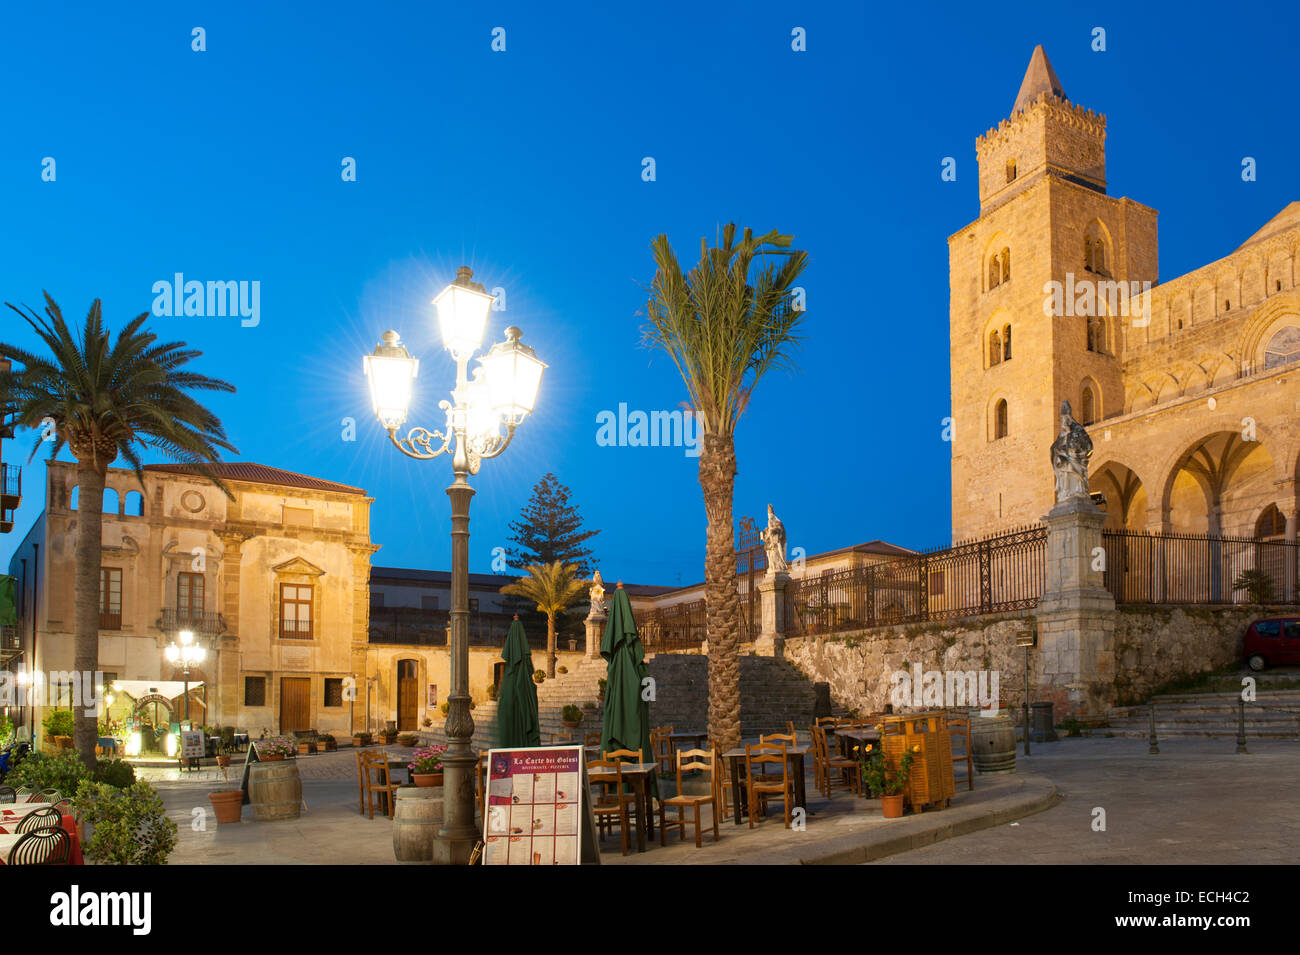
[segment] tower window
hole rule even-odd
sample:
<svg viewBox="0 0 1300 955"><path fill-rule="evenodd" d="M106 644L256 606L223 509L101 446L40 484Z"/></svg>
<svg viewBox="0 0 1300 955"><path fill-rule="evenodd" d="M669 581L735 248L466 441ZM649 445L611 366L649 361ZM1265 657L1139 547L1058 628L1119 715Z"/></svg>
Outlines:
<svg viewBox="0 0 1300 955"><path fill-rule="evenodd" d="M998 331L995 330L990 333L989 344L989 365L992 366L999 364L1003 359L1003 345Z"/></svg>
<svg viewBox="0 0 1300 955"><path fill-rule="evenodd" d="M1016 161L1013 159L1009 159L1006 164L1006 182L1009 183L1016 179L1017 174Z"/></svg>
<svg viewBox="0 0 1300 955"><path fill-rule="evenodd" d="M1282 292L1282 284L1280 280L1276 280L1276 291L1280 292L1281 290Z"/></svg>
<svg viewBox="0 0 1300 955"><path fill-rule="evenodd" d="M1087 425L1091 425L1095 420L1094 396L1091 387L1085 386L1082 391L1081 412L1082 424Z"/></svg>
<svg viewBox="0 0 1300 955"><path fill-rule="evenodd" d="M1086 347L1088 351L1100 354L1105 354L1105 330L1102 317L1097 316L1087 318L1086 335Z"/></svg>
<svg viewBox="0 0 1300 955"><path fill-rule="evenodd" d="M1011 327L1009 324L1004 326L1003 333L1003 359L1008 361L1012 358L1011 341Z"/></svg>
<svg viewBox="0 0 1300 955"><path fill-rule="evenodd" d="M1107 262L1108 260L1107 243L1099 222L1095 220L1086 229L1084 239L1084 255L1085 271L1109 277Z"/></svg>
<svg viewBox="0 0 1300 955"><path fill-rule="evenodd" d="M1003 282L1009 281L1011 276L1011 257L1009 249L1004 247L1001 254L1001 277Z"/></svg>
<svg viewBox="0 0 1300 955"><path fill-rule="evenodd" d="M1008 407L1006 399L1000 399L995 406L994 421L994 439L998 440L1006 437L1008 433Z"/></svg>
<svg viewBox="0 0 1300 955"><path fill-rule="evenodd" d="M999 285L1001 273L999 264L996 254L989 259L988 288L991 290Z"/></svg>

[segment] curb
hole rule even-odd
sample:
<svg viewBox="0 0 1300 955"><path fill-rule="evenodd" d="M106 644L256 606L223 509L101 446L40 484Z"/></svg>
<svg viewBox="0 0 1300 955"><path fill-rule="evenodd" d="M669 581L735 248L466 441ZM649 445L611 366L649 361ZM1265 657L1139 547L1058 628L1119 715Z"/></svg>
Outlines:
<svg viewBox="0 0 1300 955"><path fill-rule="evenodd" d="M1022 786L1019 792L1001 797L987 807L943 811L943 815L960 816L935 827L935 814L925 814L907 819L904 824L911 830L860 845L799 859L801 865L849 865L866 863L891 855L923 847L947 839L1009 823L1046 810L1056 805L1060 797L1055 785L1045 777L1031 773L1019 773Z"/></svg>

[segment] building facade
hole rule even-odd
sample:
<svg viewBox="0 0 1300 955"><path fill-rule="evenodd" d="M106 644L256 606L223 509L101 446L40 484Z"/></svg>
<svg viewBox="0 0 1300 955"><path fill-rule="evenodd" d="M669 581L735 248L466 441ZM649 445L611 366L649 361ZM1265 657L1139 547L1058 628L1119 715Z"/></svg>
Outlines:
<svg viewBox="0 0 1300 955"><path fill-rule="evenodd" d="M1300 202L1293 202L1227 256L1172 280L1159 282L1156 210L1107 193L1105 158L1106 117L1069 101L1041 46L1035 50L1009 118L978 138L980 215L949 238L952 402L952 524L954 541L1037 522L1054 504L1048 451L1060 427L1060 407L1065 400L1094 439L1090 487L1104 498L1108 527L1167 533L1252 536L1295 541L1300 424Z"/></svg>
<svg viewBox="0 0 1300 955"><path fill-rule="evenodd" d="M256 735L307 729L348 734L355 716L355 689L367 642L369 563L376 546L369 539L369 499L361 489L256 464L227 462L213 467L233 497L182 465L147 465L141 483L132 470L109 469L105 487L100 592L99 662L111 715L119 719L177 723L183 714L184 698L149 692L150 684L183 682L185 673L167 660L164 649L188 630L208 654L189 674L189 680L202 686L189 694L190 717L195 724L234 725ZM10 573L19 579L22 637L27 668L38 677L72 669L76 508L76 465L56 461L46 464L46 507L11 560ZM28 718L33 729L40 724L40 706ZM145 715L141 698L151 698Z"/></svg>

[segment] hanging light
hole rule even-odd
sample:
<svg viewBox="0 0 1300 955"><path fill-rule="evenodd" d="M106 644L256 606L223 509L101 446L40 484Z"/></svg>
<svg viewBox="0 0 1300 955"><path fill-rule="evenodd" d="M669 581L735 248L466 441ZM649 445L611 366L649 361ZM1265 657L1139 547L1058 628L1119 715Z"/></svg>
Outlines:
<svg viewBox="0 0 1300 955"><path fill-rule="evenodd" d="M480 360L483 367L493 408L510 423L517 424L534 409L543 370L548 367L537 358L533 349L520 342L521 332L519 328L511 326L506 329L506 341L494 345L487 355Z"/></svg>
<svg viewBox="0 0 1300 955"><path fill-rule="evenodd" d="M418 371L418 360L413 358L401 343L397 332L390 330L385 332L380 343L372 354L363 358L365 374L369 380L373 409L382 426L392 432L406 420L412 393L412 383Z"/></svg>

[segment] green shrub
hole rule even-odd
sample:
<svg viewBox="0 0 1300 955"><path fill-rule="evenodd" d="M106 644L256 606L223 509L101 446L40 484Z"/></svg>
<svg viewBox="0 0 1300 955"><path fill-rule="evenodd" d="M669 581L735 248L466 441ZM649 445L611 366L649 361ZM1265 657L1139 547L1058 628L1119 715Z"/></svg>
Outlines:
<svg viewBox="0 0 1300 955"><path fill-rule="evenodd" d="M5 777L5 784L16 789L22 786L37 790L49 788L57 789L60 794L66 797L73 797L84 784L88 782L91 775L78 753L74 750L64 750L57 753L32 752Z"/></svg>
<svg viewBox="0 0 1300 955"><path fill-rule="evenodd" d="M541 669L538 669L534 672L533 676L534 682L540 685L547 679L545 671Z"/></svg>
<svg viewBox="0 0 1300 955"><path fill-rule="evenodd" d="M13 725L9 718L4 714L0 714L0 745L6 742L13 731Z"/></svg>
<svg viewBox="0 0 1300 955"><path fill-rule="evenodd" d="M177 825L167 817L160 795L146 782L141 781L124 790L102 783L89 783L73 801L74 814L79 821L89 824L91 834L84 845L84 854L90 862L109 865L164 865L176 843Z"/></svg>
<svg viewBox="0 0 1300 955"><path fill-rule="evenodd" d="M581 723L584 717L582 710L578 706L571 704L563 706L562 713L562 719L564 722L577 723Z"/></svg>
<svg viewBox="0 0 1300 955"><path fill-rule="evenodd" d="M93 778L94 783L103 783L118 789L129 789L136 781L134 769L126 760L110 758L100 758L97 763Z"/></svg>
<svg viewBox="0 0 1300 955"><path fill-rule="evenodd" d="M43 728L47 736L72 736L74 732L74 722L72 710L53 710L46 715L42 721Z"/></svg>

